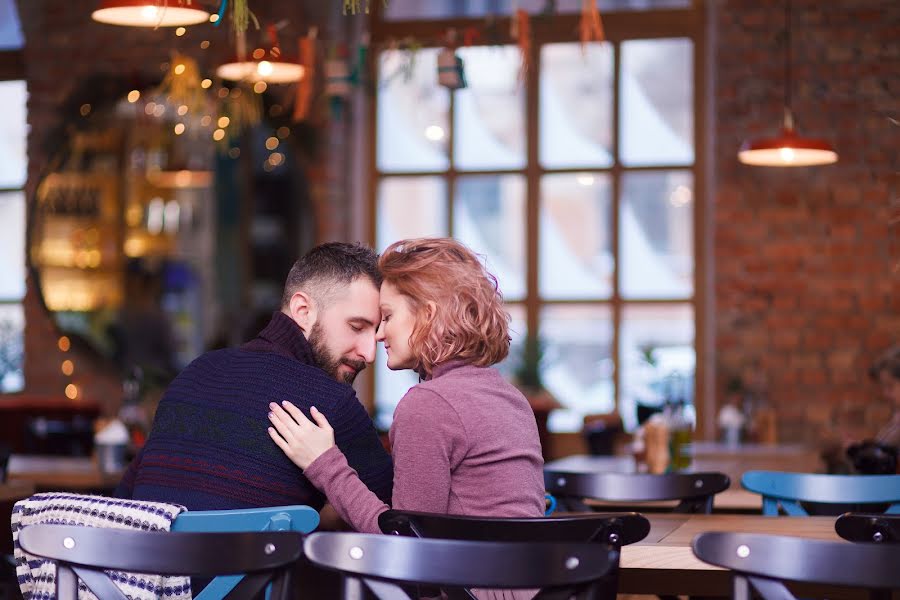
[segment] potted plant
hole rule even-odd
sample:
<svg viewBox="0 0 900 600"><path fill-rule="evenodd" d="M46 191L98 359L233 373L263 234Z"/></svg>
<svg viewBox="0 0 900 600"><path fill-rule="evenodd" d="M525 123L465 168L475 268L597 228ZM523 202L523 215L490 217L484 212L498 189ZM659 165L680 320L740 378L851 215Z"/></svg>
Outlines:
<svg viewBox="0 0 900 600"><path fill-rule="evenodd" d="M540 369L543 357L544 349L543 341L534 335L528 335L525 339L520 357L519 363L514 372L514 383L523 394L534 412L545 461L549 455L549 433L547 429L547 421L551 411L562 406L548 390L543 385Z"/></svg>

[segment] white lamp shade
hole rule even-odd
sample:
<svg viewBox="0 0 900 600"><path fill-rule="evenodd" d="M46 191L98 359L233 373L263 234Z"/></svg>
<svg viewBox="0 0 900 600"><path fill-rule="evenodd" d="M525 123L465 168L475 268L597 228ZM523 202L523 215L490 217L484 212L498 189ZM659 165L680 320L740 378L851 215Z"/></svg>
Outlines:
<svg viewBox="0 0 900 600"><path fill-rule="evenodd" d="M208 21L210 13L192 4L185 4L176 0L159 1L153 0L104 0L98 9L92 13L92 19L101 23L125 26L148 27L170 27L194 25Z"/></svg>
<svg viewBox="0 0 900 600"><path fill-rule="evenodd" d="M285 61L259 61L247 60L228 62L218 67L216 73L218 77L231 81L247 81L254 82L261 81L271 84L283 84L295 82L302 78L305 70L303 66L297 63Z"/></svg>

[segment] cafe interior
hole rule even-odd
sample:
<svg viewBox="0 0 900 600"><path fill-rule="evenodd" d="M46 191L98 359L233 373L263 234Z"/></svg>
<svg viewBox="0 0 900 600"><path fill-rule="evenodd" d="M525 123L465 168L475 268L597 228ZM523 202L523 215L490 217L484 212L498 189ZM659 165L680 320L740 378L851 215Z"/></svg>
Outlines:
<svg viewBox="0 0 900 600"><path fill-rule="evenodd" d="M194 576L194 596L337 598L498 598L631 596L900 597L900 2L884 0L0 0L0 493L2 573L0 599L76 598L76 581L101 598L192 597L176 576ZM386 511L378 522L384 535L356 533L338 509L301 506L236 506L254 511L186 511L160 524L119 516L99 525L64 512L106 510L128 466L152 436L154 417L174 377L205 352L246 344L281 310L285 278L296 260L320 242L360 242L382 253L393 241L448 236L470 247L496 279L509 320L510 354L495 366L533 410L543 463L546 516ZM395 408L421 377L413 371L392 371L382 343L353 385L387 453ZM153 574L154 583L138 587L112 572Z"/></svg>

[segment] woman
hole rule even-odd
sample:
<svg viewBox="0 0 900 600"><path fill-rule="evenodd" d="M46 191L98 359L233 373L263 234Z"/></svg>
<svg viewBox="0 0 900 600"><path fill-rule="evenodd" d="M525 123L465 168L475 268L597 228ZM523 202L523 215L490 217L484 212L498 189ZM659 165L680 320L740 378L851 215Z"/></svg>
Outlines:
<svg viewBox="0 0 900 600"><path fill-rule="evenodd" d="M394 464L393 508L402 510L489 517L541 517L544 508L543 463L535 418L524 396L491 367L506 358L509 350L508 321L495 278L486 271L474 253L458 242L444 237L399 241L388 248L378 262L384 279L381 289L382 320L377 339L384 343L390 370L413 369L423 380L406 393L396 408L390 434ZM334 443L333 433L325 417L313 407L311 414L315 424L295 407L285 402L283 407L272 404L270 435L282 450L329 499L343 519L359 532L379 532L378 516L389 508L364 486Z"/></svg>

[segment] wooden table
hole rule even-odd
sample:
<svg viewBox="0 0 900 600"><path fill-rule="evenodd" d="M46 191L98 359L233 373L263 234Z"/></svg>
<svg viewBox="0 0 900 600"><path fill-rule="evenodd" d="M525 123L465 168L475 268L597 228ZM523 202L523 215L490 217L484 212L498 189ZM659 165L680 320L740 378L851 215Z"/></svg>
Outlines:
<svg viewBox="0 0 900 600"><path fill-rule="evenodd" d="M72 491L76 492L99 491L111 491L117 486L122 477L123 471L108 473L100 471L93 459L85 457L73 457L30 455L12 455L9 462L8 478L11 483L21 483L33 485L39 491Z"/></svg>
<svg viewBox="0 0 900 600"><path fill-rule="evenodd" d="M623 548L621 556L620 593L629 594L730 595L730 572L695 559L690 546L692 539L700 533L708 531L759 533L781 535L842 542L834 530L835 517L766 517L759 515L667 515L646 515L651 523L651 531L643 541Z"/></svg>
<svg viewBox="0 0 900 600"><path fill-rule="evenodd" d="M737 512L761 512L762 502L761 496L740 488L740 479L744 472L750 470L773 470L799 472L816 472L822 467L817 452L798 446L771 446L755 445L729 446L722 444L701 442L694 444L692 463L689 472L719 472L728 475L731 480L731 487L715 497L714 506L716 511ZM633 456L600 456L574 455L546 463L545 468L573 472L603 472L634 473L639 471ZM640 504L591 501L591 505L628 508L636 510L647 509L663 509L676 506L677 502L657 502Z"/></svg>

